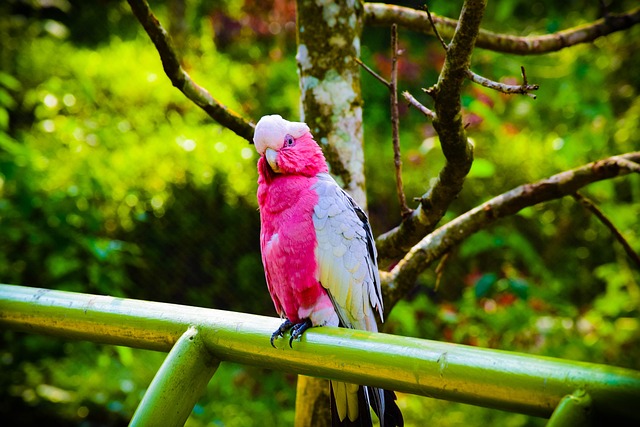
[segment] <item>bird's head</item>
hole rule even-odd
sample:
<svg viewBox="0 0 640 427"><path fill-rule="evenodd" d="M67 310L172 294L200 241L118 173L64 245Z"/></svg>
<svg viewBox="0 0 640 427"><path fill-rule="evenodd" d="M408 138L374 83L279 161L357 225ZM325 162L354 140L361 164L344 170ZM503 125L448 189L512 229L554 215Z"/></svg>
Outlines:
<svg viewBox="0 0 640 427"><path fill-rule="evenodd" d="M254 141L255 147L261 157L259 164L260 170L269 175L279 174L283 175L288 174L293 175L314 176L319 173L327 171L326 161L319 146L314 140L307 125L301 122L290 122L277 115L269 115L261 118L257 124L254 133Z"/></svg>

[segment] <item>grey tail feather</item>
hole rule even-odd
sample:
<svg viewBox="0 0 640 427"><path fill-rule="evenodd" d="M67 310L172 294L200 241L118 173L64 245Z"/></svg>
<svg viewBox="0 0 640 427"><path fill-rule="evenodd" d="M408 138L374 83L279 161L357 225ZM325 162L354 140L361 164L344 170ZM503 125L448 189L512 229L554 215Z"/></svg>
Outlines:
<svg viewBox="0 0 640 427"><path fill-rule="evenodd" d="M350 421L347 416L342 422L339 419L334 397L333 390L330 389L332 425L334 427L369 427L373 425L369 408L371 406L379 419L381 427L404 427L404 420L402 414L396 403L397 398L394 392L378 388L365 386L360 386L358 393L358 407L361 408L358 418L354 421ZM381 411L383 416L381 418Z"/></svg>
<svg viewBox="0 0 640 427"><path fill-rule="evenodd" d="M368 388L368 392L371 400L375 402L375 401L380 399L380 392L383 394L382 405L371 404L374 411L379 418L381 427L404 427L404 420L401 412L396 402L397 397L393 391L369 387ZM380 413L380 408L382 408L382 417Z"/></svg>
<svg viewBox="0 0 640 427"><path fill-rule="evenodd" d="M372 427L373 425L369 409L368 396L365 395L365 388L361 385L358 391L358 407L360 408L358 418L351 422L348 417L341 421L339 420L333 390L330 390L331 412L332 427Z"/></svg>

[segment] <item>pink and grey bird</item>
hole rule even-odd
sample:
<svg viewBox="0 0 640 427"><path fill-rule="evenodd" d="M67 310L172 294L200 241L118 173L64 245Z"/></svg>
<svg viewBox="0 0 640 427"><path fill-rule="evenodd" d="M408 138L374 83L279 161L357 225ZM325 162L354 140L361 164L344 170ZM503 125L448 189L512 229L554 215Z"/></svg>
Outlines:
<svg viewBox="0 0 640 427"><path fill-rule="evenodd" d="M373 331L377 331L375 312L382 318L383 308L375 245L366 214L329 174L324 156L305 123L288 121L277 115L261 117L255 129L254 142L260 157L258 164L258 199L261 221L260 243L267 285L277 312L286 321L271 335L271 343L291 329L289 345L311 326L336 326ZM331 381L333 425L371 425L370 404L379 417L382 426L402 426L403 420L393 392L375 388Z"/></svg>

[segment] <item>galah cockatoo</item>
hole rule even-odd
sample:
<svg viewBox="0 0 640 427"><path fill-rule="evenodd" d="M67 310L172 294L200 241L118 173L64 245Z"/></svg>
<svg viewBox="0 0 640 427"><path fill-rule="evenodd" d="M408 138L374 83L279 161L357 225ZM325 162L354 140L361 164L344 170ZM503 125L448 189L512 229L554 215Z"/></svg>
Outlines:
<svg viewBox="0 0 640 427"><path fill-rule="evenodd" d="M267 285L277 312L286 321L271 335L271 344L291 329L289 345L311 326L337 326L377 332L375 313L382 319L383 307L375 244L366 214L329 174L324 156L305 123L288 121L277 115L261 117L255 129L254 142L260 157L258 164L258 199L261 221L260 243ZM337 425L371 425L370 404L379 417L382 426L403 425L403 420L393 392L370 387L331 381L333 422Z"/></svg>

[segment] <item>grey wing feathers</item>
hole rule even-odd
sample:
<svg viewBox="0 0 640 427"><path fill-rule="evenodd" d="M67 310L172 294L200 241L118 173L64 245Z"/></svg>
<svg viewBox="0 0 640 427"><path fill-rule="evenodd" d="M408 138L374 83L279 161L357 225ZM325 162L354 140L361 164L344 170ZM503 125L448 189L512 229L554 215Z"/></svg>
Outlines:
<svg viewBox="0 0 640 427"><path fill-rule="evenodd" d="M347 327L370 330L377 330L374 311L378 311L381 318L383 309L375 244L366 214L345 191L340 188L329 174L319 174L314 188L320 198L314 210L313 218L318 244L316 251L319 269L319 280L327 290L342 324Z"/></svg>

